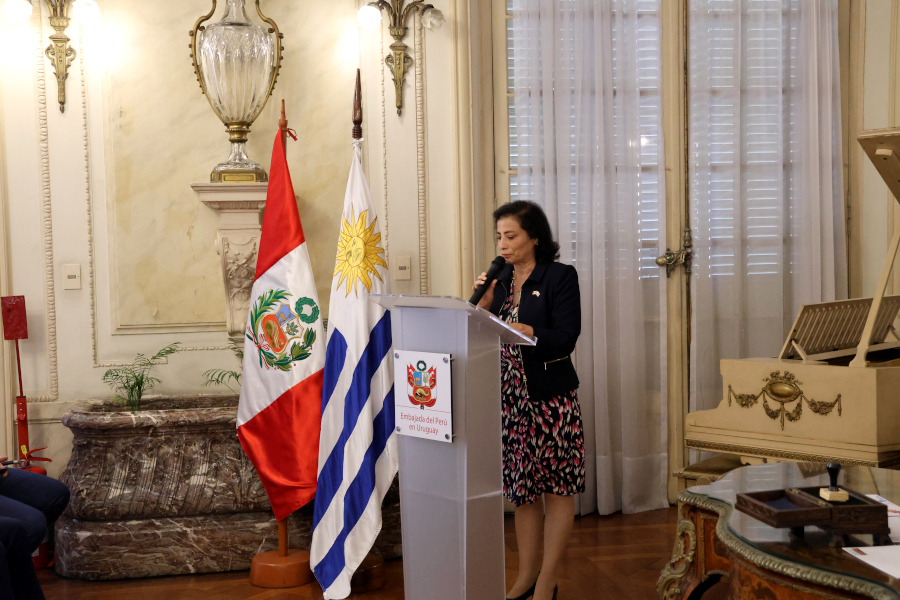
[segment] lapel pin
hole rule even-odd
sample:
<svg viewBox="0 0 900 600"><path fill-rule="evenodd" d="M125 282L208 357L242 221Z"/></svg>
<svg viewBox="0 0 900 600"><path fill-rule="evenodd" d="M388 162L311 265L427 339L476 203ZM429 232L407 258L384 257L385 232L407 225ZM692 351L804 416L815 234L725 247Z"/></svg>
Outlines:
<svg viewBox="0 0 900 600"><path fill-rule="evenodd" d="M539 297L540 297L540 292L536 290L534 292L533 290L533 295Z"/></svg>

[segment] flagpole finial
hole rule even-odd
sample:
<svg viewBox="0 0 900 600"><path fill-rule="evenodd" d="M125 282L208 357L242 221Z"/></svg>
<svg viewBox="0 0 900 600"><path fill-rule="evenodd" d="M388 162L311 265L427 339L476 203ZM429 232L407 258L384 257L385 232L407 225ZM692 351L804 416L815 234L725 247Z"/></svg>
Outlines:
<svg viewBox="0 0 900 600"><path fill-rule="evenodd" d="M361 80L360 69L357 69L357 73L353 107L352 121L354 125L352 131L353 140L361 140L363 132L362 129L363 115L361 99Z"/></svg>
<svg viewBox="0 0 900 600"><path fill-rule="evenodd" d="M278 125L281 131L282 137L283 146L286 152L286 143L288 132L288 122L286 118L285 107L285 101L286 100L282 99L281 104L281 111L279 120Z"/></svg>

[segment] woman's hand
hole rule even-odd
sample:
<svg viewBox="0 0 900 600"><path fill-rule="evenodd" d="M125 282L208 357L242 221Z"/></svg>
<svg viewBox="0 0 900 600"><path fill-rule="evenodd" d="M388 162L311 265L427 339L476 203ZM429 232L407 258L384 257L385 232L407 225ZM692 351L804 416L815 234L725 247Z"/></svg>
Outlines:
<svg viewBox="0 0 900 600"><path fill-rule="evenodd" d="M488 288L477 305L481 309L489 310L493 301L494 289L498 281L495 279ZM486 282L486 273L482 272L476 280L473 286L473 291Z"/></svg>
<svg viewBox="0 0 900 600"><path fill-rule="evenodd" d="M534 332L533 328L529 325L517 322L513 322L508 324L509 326L519 332L528 337L534 337Z"/></svg>

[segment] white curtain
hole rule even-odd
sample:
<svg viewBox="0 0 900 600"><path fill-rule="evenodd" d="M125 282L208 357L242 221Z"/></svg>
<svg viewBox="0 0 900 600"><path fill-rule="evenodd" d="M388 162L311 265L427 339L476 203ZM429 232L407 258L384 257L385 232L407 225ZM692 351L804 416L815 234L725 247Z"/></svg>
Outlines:
<svg viewBox="0 0 900 600"><path fill-rule="evenodd" d="M846 298L847 290L841 139L837 0L689 0L689 190L695 254L692 279L691 410L714 408L723 398L719 359L777 355L801 304Z"/></svg>
<svg viewBox="0 0 900 600"><path fill-rule="evenodd" d="M512 19L509 36L513 99L510 116L518 155L518 171L511 184L520 197L543 205L561 244L561 260L573 264L579 272L582 297L582 333L576 352L586 444L587 492L579 497L579 512L607 514L619 510L630 513L667 506L665 299L665 273L652 262L664 249L664 190L659 89L660 65L660 0L510 0Z"/></svg>

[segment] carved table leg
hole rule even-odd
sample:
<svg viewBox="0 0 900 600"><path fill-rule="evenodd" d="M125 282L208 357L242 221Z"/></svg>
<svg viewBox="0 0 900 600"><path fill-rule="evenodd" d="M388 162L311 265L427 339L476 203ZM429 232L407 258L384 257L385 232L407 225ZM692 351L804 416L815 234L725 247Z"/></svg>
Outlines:
<svg viewBox="0 0 900 600"><path fill-rule="evenodd" d="M697 538L696 527L693 521L685 516L684 507L679 505L679 520L676 530L676 537L671 559L661 572L658 582L658 591L660 600L679 600L686 597L687 590L682 588L682 580L688 572L695 557L697 546Z"/></svg>

